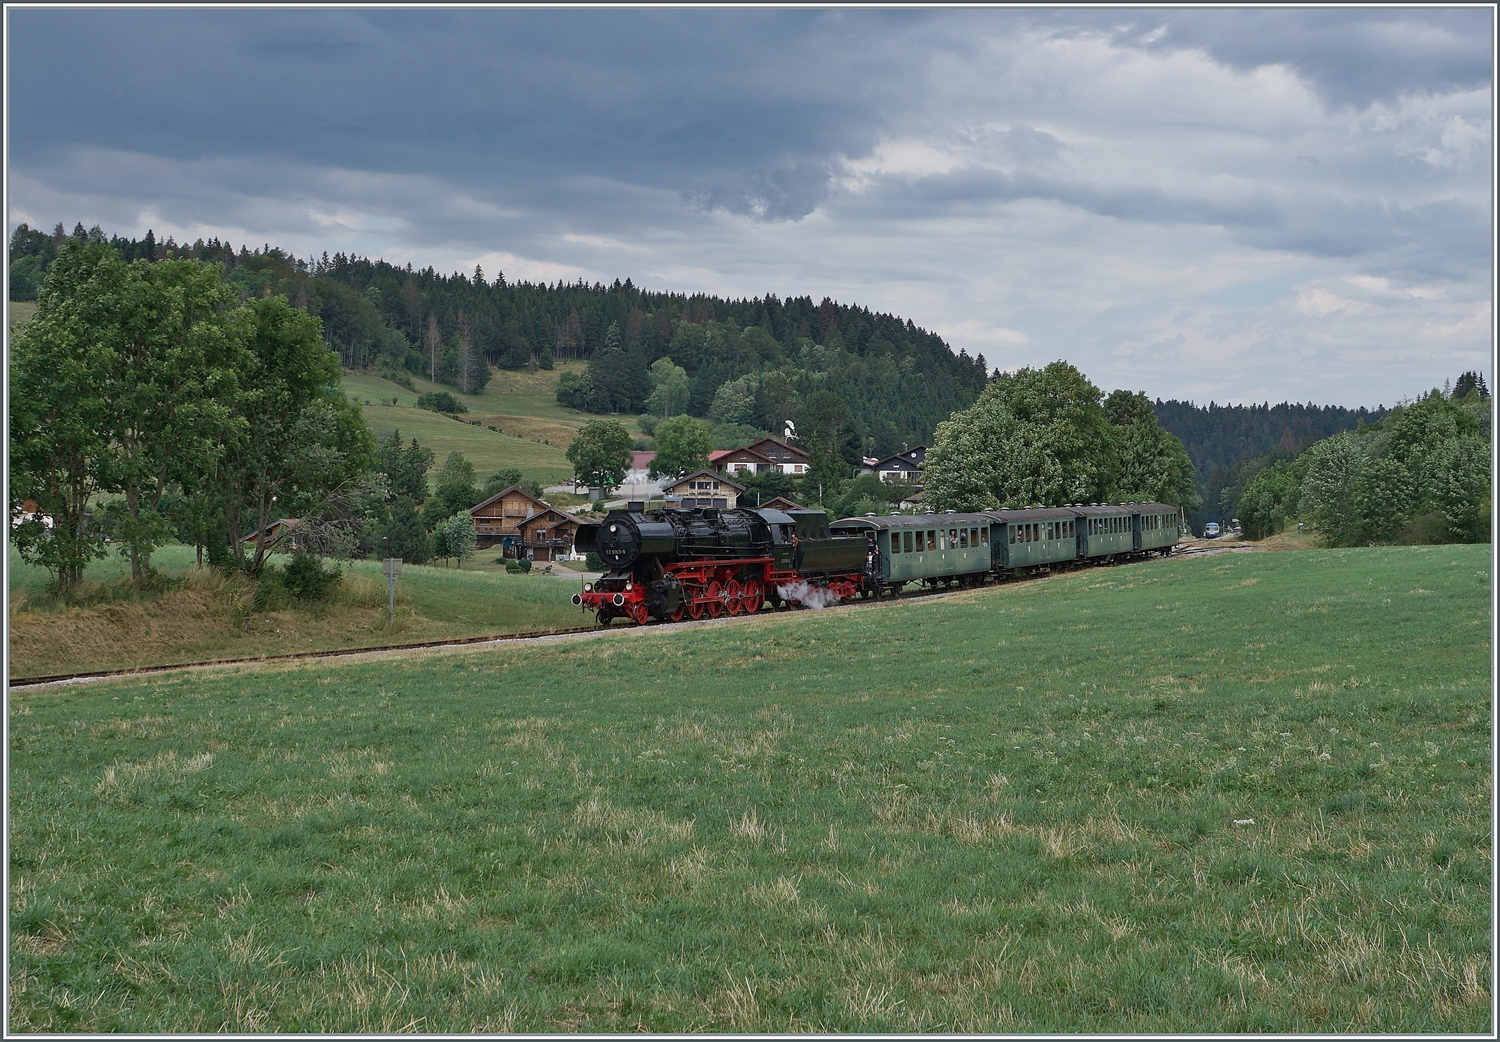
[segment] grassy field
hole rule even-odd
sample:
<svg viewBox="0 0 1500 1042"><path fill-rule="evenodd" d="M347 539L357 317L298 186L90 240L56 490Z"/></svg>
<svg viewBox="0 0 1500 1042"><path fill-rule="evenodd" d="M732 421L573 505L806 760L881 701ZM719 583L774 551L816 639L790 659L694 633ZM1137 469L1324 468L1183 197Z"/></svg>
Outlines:
<svg viewBox="0 0 1500 1042"><path fill-rule="evenodd" d="M1491 773L1487 548L1479 546L1234 555L1092 571L943 598L670 632L622 631L571 643L288 667L237 667L11 696L11 1031L664 1031L1490 1031Z"/></svg>
<svg viewBox="0 0 1500 1042"><path fill-rule="evenodd" d="M435 450L439 467L448 452L460 451L474 463L481 478L507 465L520 468L526 478L555 484L572 476L564 452L580 428L594 417L558 405L555 396L558 378L564 370L582 371L584 363L565 363L552 372L494 371L483 395L460 395L451 388L414 377L411 391L371 373L343 373L344 391L364 404L365 419L378 433L399 428L405 438L414 436ZM437 390L448 391L470 410L461 416L462 422L414 407L418 394ZM636 416L615 417L635 434L640 434Z"/></svg>
<svg viewBox="0 0 1500 1042"><path fill-rule="evenodd" d="M541 574L507 575L491 550L463 569L408 565L399 579L396 616L389 617L387 586L378 562L363 561L344 566L346 574L333 598L323 604L258 611L252 583L194 568L192 548L171 545L157 552L153 562L169 583L163 590L140 593L121 587L119 580L128 575L128 563L115 555L90 565L78 604L65 607L46 595L47 572L27 565L10 550L9 676L20 677L157 664L378 645L474 635L586 626L592 622L569 602L577 585Z"/></svg>
<svg viewBox="0 0 1500 1042"><path fill-rule="evenodd" d="M35 302L9 301L8 305L9 309L9 325L12 330L18 329L26 324L35 312L37 306Z"/></svg>

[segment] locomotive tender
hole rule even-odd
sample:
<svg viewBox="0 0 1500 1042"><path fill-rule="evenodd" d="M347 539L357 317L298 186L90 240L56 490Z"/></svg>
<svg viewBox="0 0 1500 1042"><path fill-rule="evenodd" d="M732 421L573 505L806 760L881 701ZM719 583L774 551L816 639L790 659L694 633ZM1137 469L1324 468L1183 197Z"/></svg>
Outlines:
<svg viewBox="0 0 1500 1042"><path fill-rule="evenodd" d="M1176 507L1158 503L1111 505L1080 505L1057 508L848 518L829 524L825 511L755 509L631 510L610 512L602 522L580 526L574 543L579 550L598 552L609 571L573 598L575 604L595 612L599 626L621 616L642 625L652 618L675 621L751 613L784 603L819 607L853 598L899 594L907 584L966 586L1064 565L1109 563L1142 556L1170 554L1180 537L1180 516Z"/></svg>

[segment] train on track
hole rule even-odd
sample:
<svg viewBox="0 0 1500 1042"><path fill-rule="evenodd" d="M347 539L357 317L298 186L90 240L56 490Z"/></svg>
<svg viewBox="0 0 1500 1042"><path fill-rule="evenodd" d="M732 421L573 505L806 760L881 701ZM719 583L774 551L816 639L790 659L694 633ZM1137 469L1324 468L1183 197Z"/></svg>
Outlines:
<svg viewBox="0 0 1500 1042"><path fill-rule="evenodd" d="M767 606L823 607L855 599L899 595L905 587L969 586L1047 570L1170 554L1182 536L1179 508L1158 502L1016 510L853 517L830 522L825 511L756 509L614 510L599 522L578 527L575 548L598 553L608 571L573 597L574 604L594 612L600 626L622 617L638 624L756 613Z"/></svg>

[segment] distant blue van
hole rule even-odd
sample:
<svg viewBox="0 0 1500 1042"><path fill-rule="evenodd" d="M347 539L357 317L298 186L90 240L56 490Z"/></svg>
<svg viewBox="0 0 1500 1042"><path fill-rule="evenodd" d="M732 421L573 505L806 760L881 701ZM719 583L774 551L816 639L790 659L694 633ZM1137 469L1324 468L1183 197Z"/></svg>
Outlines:
<svg viewBox="0 0 1500 1042"><path fill-rule="evenodd" d="M1220 524L1213 522L1205 523L1203 534L1203 538L1208 539L1218 538L1220 535Z"/></svg>

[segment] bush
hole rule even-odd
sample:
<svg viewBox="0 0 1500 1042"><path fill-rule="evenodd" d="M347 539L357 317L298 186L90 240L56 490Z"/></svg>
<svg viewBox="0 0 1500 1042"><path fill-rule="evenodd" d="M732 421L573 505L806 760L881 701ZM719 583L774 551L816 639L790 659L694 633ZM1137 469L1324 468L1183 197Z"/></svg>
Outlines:
<svg viewBox="0 0 1500 1042"><path fill-rule="evenodd" d="M605 565L601 557L595 551L589 551L586 556L586 566L589 571L594 571L603 572L608 570Z"/></svg>
<svg viewBox="0 0 1500 1042"><path fill-rule="evenodd" d="M415 390L411 376L404 371L387 365L381 371L381 377L390 382L409 390Z"/></svg>
<svg viewBox="0 0 1500 1042"><path fill-rule="evenodd" d="M325 598L341 581L343 573L336 567L325 567L319 557L310 552L296 551L280 576L280 582L294 598L300 601L313 601Z"/></svg>
<svg viewBox="0 0 1500 1042"><path fill-rule="evenodd" d="M459 413L468 411L467 407L448 392L444 391L424 393L417 398L417 407L443 413Z"/></svg>

